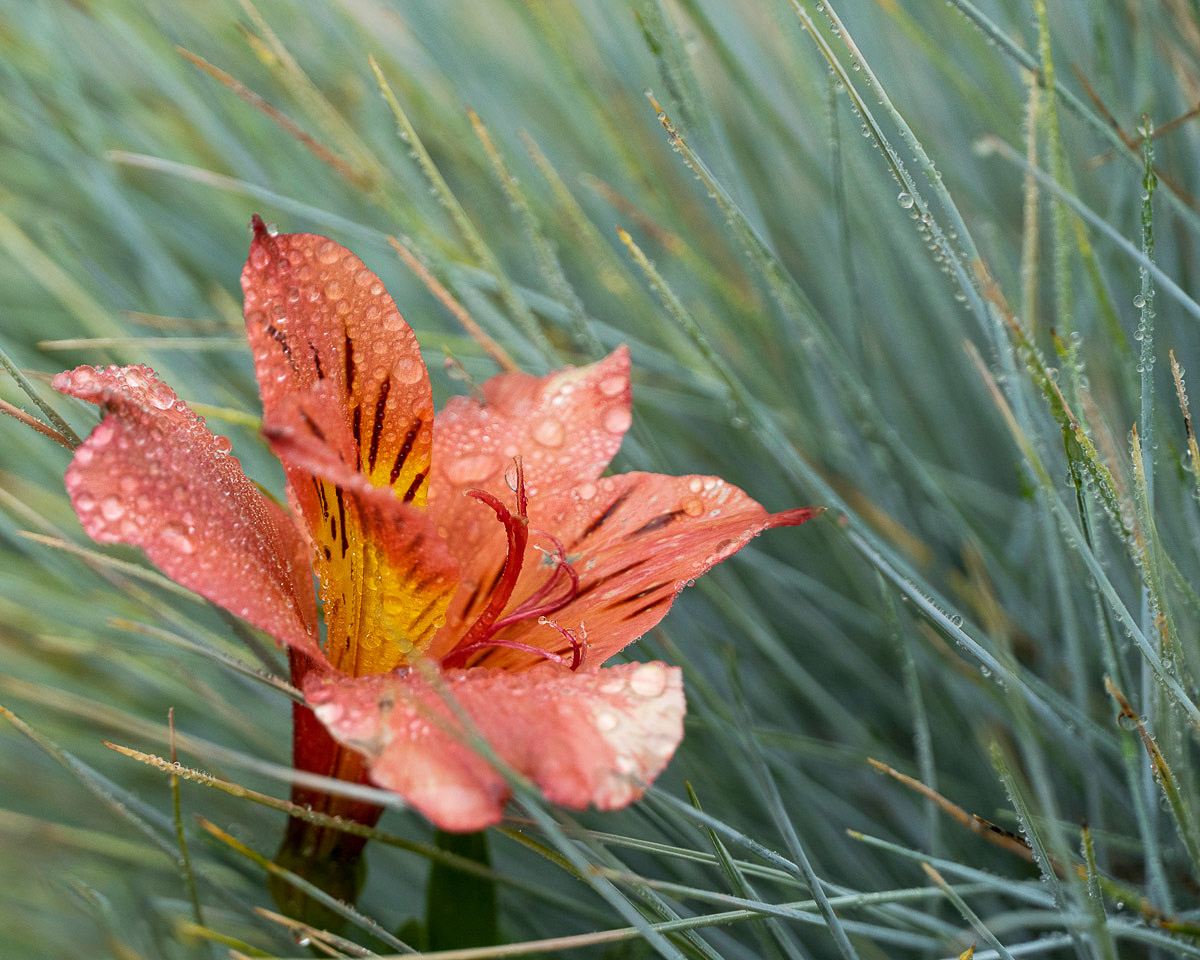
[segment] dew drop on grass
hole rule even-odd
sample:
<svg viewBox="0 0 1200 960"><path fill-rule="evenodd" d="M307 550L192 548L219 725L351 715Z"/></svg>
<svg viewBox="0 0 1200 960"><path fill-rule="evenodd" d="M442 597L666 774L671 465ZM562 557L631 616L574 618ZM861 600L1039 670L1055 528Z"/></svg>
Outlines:
<svg viewBox="0 0 1200 960"><path fill-rule="evenodd" d="M1133 298L1133 305L1138 308L1142 308L1146 305L1146 301L1144 297L1140 293Z"/></svg>
<svg viewBox="0 0 1200 960"><path fill-rule="evenodd" d="M897 195L897 201L903 209L911 209L914 205L915 201L913 196L910 193L902 191Z"/></svg>

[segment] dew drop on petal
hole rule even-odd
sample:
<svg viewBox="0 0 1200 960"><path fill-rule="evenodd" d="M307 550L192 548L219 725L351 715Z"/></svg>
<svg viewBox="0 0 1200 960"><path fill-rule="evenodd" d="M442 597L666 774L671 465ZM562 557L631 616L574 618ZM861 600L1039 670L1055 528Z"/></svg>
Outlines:
<svg viewBox="0 0 1200 960"><path fill-rule="evenodd" d="M339 246L331 241L327 241L318 247L317 252L317 259L324 264L333 264L338 259L339 251Z"/></svg>
<svg viewBox="0 0 1200 960"><path fill-rule="evenodd" d="M681 508L687 516L696 517L704 514L704 504L702 500L693 497L687 499L682 503Z"/></svg>
<svg viewBox="0 0 1200 960"><path fill-rule="evenodd" d="M168 545L180 553L191 555L195 549L195 545L189 537L186 529L183 525L176 523L169 523L163 529L161 535Z"/></svg>
<svg viewBox="0 0 1200 960"><path fill-rule="evenodd" d="M533 429L533 439L544 446L553 447L561 446L565 438L565 427L562 421L552 417L541 420Z"/></svg>
<svg viewBox="0 0 1200 960"><path fill-rule="evenodd" d="M610 711L605 711L596 715L594 722L597 730L602 733L611 732L619 725L619 719L616 714Z"/></svg>
<svg viewBox="0 0 1200 960"><path fill-rule="evenodd" d="M613 397L619 395L625 388L627 381L626 377L618 375L614 375L604 379L599 385L600 392L605 396Z"/></svg>
<svg viewBox="0 0 1200 960"><path fill-rule="evenodd" d="M634 694L647 698L657 697L664 692L667 682L666 668L660 663L648 663L639 667L629 678L629 687Z"/></svg>
<svg viewBox="0 0 1200 960"><path fill-rule="evenodd" d="M632 422L632 416L629 410L622 408L615 408L608 411L603 418L603 428L612 433L617 434L622 433L628 430Z"/></svg>
<svg viewBox="0 0 1200 960"><path fill-rule="evenodd" d="M480 454L460 458L451 462L446 469L447 476L453 484L462 484L476 482L486 479L496 468L496 461L491 455Z"/></svg>
<svg viewBox="0 0 1200 960"><path fill-rule="evenodd" d="M103 422L94 429L87 442L89 446L93 448L106 446L113 438L115 432L111 423Z"/></svg>
<svg viewBox="0 0 1200 960"><path fill-rule="evenodd" d="M403 357L397 361L393 368L392 375L399 383L414 384L420 381L425 371L422 365L417 359L410 357Z"/></svg>
<svg viewBox="0 0 1200 960"><path fill-rule="evenodd" d="M574 493L577 499L584 501L591 500L596 496L597 490L596 484L590 482L582 484L575 488Z"/></svg>
<svg viewBox="0 0 1200 960"><path fill-rule="evenodd" d="M114 495L106 496L101 502L100 507L101 514L105 520L112 521L118 520L124 514L124 507L119 498Z"/></svg>

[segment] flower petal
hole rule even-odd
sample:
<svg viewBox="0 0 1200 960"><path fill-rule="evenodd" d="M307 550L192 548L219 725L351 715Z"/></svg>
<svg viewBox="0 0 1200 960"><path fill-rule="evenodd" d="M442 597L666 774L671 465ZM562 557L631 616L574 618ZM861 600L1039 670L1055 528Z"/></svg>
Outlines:
<svg viewBox="0 0 1200 960"><path fill-rule="evenodd" d="M441 625L458 581L458 565L425 512L399 498L390 488L375 486L338 454L354 441L327 397L328 385L318 385L306 396L296 397L279 406L264 431L291 478L291 497L298 511L307 519L316 549L314 564L320 583L326 627L326 654L335 668L353 676L391 671L425 649Z"/></svg>
<svg viewBox="0 0 1200 960"><path fill-rule="evenodd" d="M254 217L254 236L242 276L248 337L252 348L267 423L291 397L304 395L320 384L355 441L345 461L366 475L373 485L392 487L403 500L424 506L428 487L433 425L433 405L428 375L414 335L377 276L350 251L325 237L309 234L270 235L260 218Z"/></svg>
<svg viewBox="0 0 1200 960"><path fill-rule="evenodd" d="M306 542L287 513L260 493L228 451L228 441L211 433L194 413L145 366L96 368L84 366L55 376L55 389L102 406L107 416L78 449L66 475L67 490L85 531L98 542L121 542L140 547L163 573L323 664L324 659L315 636L316 612Z"/></svg>
<svg viewBox="0 0 1200 960"><path fill-rule="evenodd" d="M648 631L664 617L679 591L768 528L800 524L820 513L821 509L798 509L771 514L741 490L717 477L630 473L600 479L586 491L547 491L529 506L531 526L556 534L580 580L573 600L551 614L553 622L587 642L585 664L600 664ZM574 653L570 640L552 626L532 618L506 628L496 636L535 646L570 659ZM533 654L497 645L474 656L469 665L513 669L532 662ZM554 567L530 563L512 602L519 603L553 575Z"/></svg>
<svg viewBox="0 0 1200 960"><path fill-rule="evenodd" d="M521 373L507 373L492 378L483 385L484 403L463 396L452 398L437 416L434 437L433 477L430 492L430 513L461 563L463 584L452 605L446 633L448 638L474 607L486 602L486 589L505 562L505 530L488 508L463 494L469 489L482 489L511 504L513 495L506 479L516 456L521 456L533 523L543 501L570 494L587 495L615 454L630 423L629 350L623 346L602 361L580 368L567 368L542 379Z"/></svg>
<svg viewBox="0 0 1200 960"><path fill-rule="evenodd" d="M617 809L635 800L668 763L682 737L685 707L680 670L655 662L576 672L546 664L520 673L475 670L446 672L445 688L504 763L530 778L550 801L573 808ZM405 675L376 676L353 681L316 679L305 686L309 704L336 739L368 756L372 780L397 792L442 829L473 832L499 821L509 788L498 772L464 742L465 737L438 691L415 671Z"/></svg>

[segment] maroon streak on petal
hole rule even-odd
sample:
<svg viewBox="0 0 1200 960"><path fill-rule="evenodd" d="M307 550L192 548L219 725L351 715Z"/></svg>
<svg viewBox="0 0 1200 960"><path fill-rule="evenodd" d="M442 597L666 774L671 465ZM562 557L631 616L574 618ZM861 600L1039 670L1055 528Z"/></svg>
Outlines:
<svg viewBox="0 0 1200 960"><path fill-rule="evenodd" d="M456 561L424 511L402 499L390 488L371 485L367 477L338 455L351 441L334 405L321 396L326 387L279 405L263 432L291 475L305 478L291 489L292 502L308 523L315 553L314 566L320 581L326 628L326 654L335 668L353 676L390 671L426 649L442 622L458 581Z"/></svg>
<svg viewBox="0 0 1200 960"><path fill-rule="evenodd" d="M443 674L444 686L504 763L533 781L550 801L574 808L616 809L635 801L667 764L682 737L685 707L680 670L656 662L574 672L548 663L520 673L456 669ZM476 831L499 821L509 792L503 777L470 747L440 694L415 671L405 675L372 676L356 680L311 680L304 689L315 714L338 740L368 756L371 780L400 794L443 830Z"/></svg>
<svg viewBox="0 0 1200 960"><path fill-rule="evenodd" d="M287 513L261 494L229 452L229 441L214 434L145 366L95 368L83 366L54 378L54 388L104 408L106 417L77 450L65 476L69 496L86 532L98 542L121 542L140 547L167 576L239 616L320 664L325 662L315 635L316 613L306 542Z"/></svg>
<svg viewBox="0 0 1200 960"><path fill-rule="evenodd" d="M350 451L340 450L349 465L367 475L374 486L391 486L400 497L423 507L427 495L433 426L433 407L428 375L413 333L379 279L356 255L328 238L310 234L270 235L260 219L254 217L254 236L242 276L247 330L264 408L264 421L269 424L284 403L304 396L320 385L354 442ZM291 485L299 486L304 480L289 472Z"/></svg>
<svg viewBox="0 0 1200 960"><path fill-rule="evenodd" d="M664 617L679 592L696 578L749 543L757 534L772 527L800 524L820 513L821 509L797 509L772 514L738 488L716 477L633 473L602 478L582 489L547 491L529 503L531 527L553 532L563 544L580 582L572 600L551 615L555 624L588 641L584 664L600 664L651 629ZM543 648L560 655L571 656L571 642L552 626L530 619L502 630L497 637ZM532 655L499 645L475 657L468 664L513 669L534 661ZM531 571L512 598L518 603L554 572L552 567L530 563Z"/></svg>
<svg viewBox="0 0 1200 960"><path fill-rule="evenodd" d="M490 510L464 494L471 489L483 490L512 506L511 482L514 458L521 457L530 503L531 530L555 531L541 522L547 517L538 502L577 490L587 493L614 456L631 421L630 360L627 347L620 347L605 359L582 368L568 368L540 379L523 373L507 373L492 378L483 385L484 403L465 397L453 397L437 417L434 433L433 477L430 492L430 513L461 563L464 582L452 604L445 640L439 636L438 649L447 644L450 633L485 605L487 584L505 560L505 532ZM533 543L547 544L534 535Z"/></svg>

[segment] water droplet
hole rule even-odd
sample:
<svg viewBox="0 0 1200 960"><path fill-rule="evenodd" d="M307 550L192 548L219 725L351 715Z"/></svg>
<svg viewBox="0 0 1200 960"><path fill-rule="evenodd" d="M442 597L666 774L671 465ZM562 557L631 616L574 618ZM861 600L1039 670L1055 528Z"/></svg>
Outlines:
<svg viewBox="0 0 1200 960"><path fill-rule="evenodd" d="M189 537L187 529L183 525L176 523L169 523L162 529L162 537L169 547L181 553L191 555L195 550L195 545Z"/></svg>
<svg viewBox="0 0 1200 960"><path fill-rule="evenodd" d="M461 458L451 462L447 468L447 476L453 483L460 484L472 483L484 480L493 473L497 466L495 458L488 454L480 454Z"/></svg>
<svg viewBox="0 0 1200 960"><path fill-rule="evenodd" d="M213 446L218 453L223 455L229 453L232 448L232 444L228 437L220 435L215 435L213 439Z"/></svg>
<svg viewBox="0 0 1200 960"><path fill-rule="evenodd" d="M599 714L595 717L595 727L599 732L604 733L613 731L619 725L619 719L616 714L610 711L606 711Z"/></svg>
<svg viewBox="0 0 1200 960"><path fill-rule="evenodd" d="M100 507L100 511L105 520L112 521L118 520L124 513L124 507L120 499L116 495L111 495L104 498L101 502Z"/></svg>
<svg viewBox="0 0 1200 960"><path fill-rule="evenodd" d="M900 192L897 197L897 201L903 209L911 209L914 205L915 201L913 196L907 192Z"/></svg>
<svg viewBox="0 0 1200 960"><path fill-rule="evenodd" d="M335 279L330 281L325 288L325 295L330 300L340 300L344 295L344 289L341 282Z"/></svg>
<svg viewBox="0 0 1200 960"><path fill-rule="evenodd" d="M688 498L682 503L681 508L686 515L692 517L696 517L702 515L704 511L704 502L698 498Z"/></svg>
<svg viewBox="0 0 1200 960"><path fill-rule="evenodd" d="M171 409L177 398L175 393L170 387L165 384L158 384L149 394L149 400L154 407L160 410L166 410Z"/></svg>
<svg viewBox="0 0 1200 960"><path fill-rule="evenodd" d="M336 262L339 256L339 250L338 245L328 240L319 246L316 252L317 258L321 263L328 264L332 264Z"/></svg>
<svg viewBox="0 0 1200 960"><path fill-rule="evenodd" d="M398 360L393 367L392 376L399 383L414 384L421 381L425 373L425 369L421 361L411 357L405 357Z"/></svg>
<svg viewBox="0 0 1200 960"><path fill-rule="evenodd" d="M561 446L565 438L565 427L562 421L552 417L541 420L533 429L533 439L544 446L553 447Z"/></svg>
<svg viewBox="0 0 1200 960"><path fill-rule="evenodd" d="M582 484L575 488L574 493L576 498L580 500L585 501L593 499L597 492L597 485L591 482Z"/></svg>
<svg viewBox="0 0 1200 960"><path fill-rule="evenodd" d="M1133 298L1133 305L1138 308L1142 308L1146 305L1146 301L1144 297L1140 293Z"/></svg>
<svg viewBox="0 0 1200 960"><path fill-rule="evenodd" d="M115 429L111 423L105 421L94 429L88 440L88 446L94 449L100 447L106 446L113 438L115 434Z"/></svg>
<svg viewBox="0 0 1200 960"><path fill-rule="evenodd" d="M632 422L632 416L629 410L622 408L615 408L608 411L603 418L603 425L604 429L613 434L621 434L628 430Z"/></svg>
<svg viewBox="0 0 1200 960"><path fill-rule="evenodd" d="M600 394L610 397L616 396L623 392L628 381L626 377L619 375L614 375L604 379L599 385Z"/></svg>
<svg viewBox="0 0 1200 960"><path fill-rule="evenodd" d="M660 663L648 663L640 666L634 671L629 680L629 686L631 691L639 696L647 698L657 697L663 693L667 684L667 674L665 666Z"/></svg>

